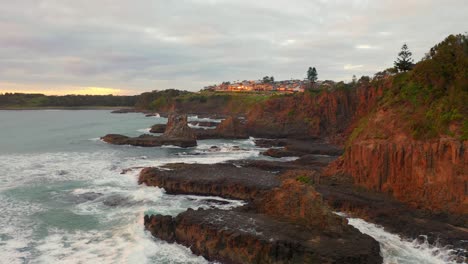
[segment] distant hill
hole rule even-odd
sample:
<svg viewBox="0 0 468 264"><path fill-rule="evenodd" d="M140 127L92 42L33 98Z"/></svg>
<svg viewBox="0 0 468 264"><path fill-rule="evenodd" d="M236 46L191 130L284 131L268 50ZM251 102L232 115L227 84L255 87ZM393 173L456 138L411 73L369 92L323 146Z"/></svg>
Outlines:
<svg viewBox="0 0 468 264"><path fill-rule="evenodd" d="M74 108L87 107L132 107L135 105L138 96L124 96L102 95L76 95L54 96L47 96L43 94L8 93L0 94L0 109L16 109L39 108L66 108L70 107Z"/></svg>

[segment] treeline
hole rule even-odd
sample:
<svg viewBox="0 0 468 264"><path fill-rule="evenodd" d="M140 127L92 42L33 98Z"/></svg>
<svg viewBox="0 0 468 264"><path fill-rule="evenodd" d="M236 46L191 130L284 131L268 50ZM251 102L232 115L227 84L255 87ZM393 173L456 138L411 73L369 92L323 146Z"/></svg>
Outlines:
<svg viewBox="0 0 468 264"><path fill-rule="evenodd" d="M468 34L449 35L444 41L431 48L421 61L398 74L394 76L392 88L387 90L382 103L397 109L403 121L416 139L422 139L431 138L442 134L455 136L460 133L463 140L468 140L468 38Z"/></svg>
<svg viewBox="0 0 468 264"><path fill-rule="evenodd" d="M284 96L280 95L268 94L260 92L247 92L243 93L221 92L202 91L197 93L170 89L169 90L155 91L144 93L139 96L135 107L140 110L145 110L166 112L170 111L174 108L181 112L196 113L242 114L247 113L254 105L262 102L273 96Z"/></svg>
<svg viewBox="0 0 468 264"><path fill-rule="evenodd" d="M138 96L124 96L102 95L76 95L54 96L49 96L42 94L9 93L1 94L0 92L0 108L25 108L32 107L30 108L41 107L97 107L101 106L106 107L132 107L136 104Z"/></svg>

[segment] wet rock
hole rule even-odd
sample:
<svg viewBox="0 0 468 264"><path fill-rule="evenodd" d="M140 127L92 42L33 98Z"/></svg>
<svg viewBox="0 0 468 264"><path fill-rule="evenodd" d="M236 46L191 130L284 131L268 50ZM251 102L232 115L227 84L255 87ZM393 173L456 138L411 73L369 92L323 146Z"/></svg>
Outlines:
<svg viewBox="0 0 468 264"><path fill-rule="evenodd" d="M236 117L231 116L224 120L218 125L216 129L194 129L198 139L245 139L249 138L249 137L245 129L245 125L243 120Z"/></svg>
<svg viewBox="0 0 468 264"><path fill-rule="evenodd" d="M325 231L321 229L306 229L302 226L276 220L265 215L243 211L228 211L216 209L202 210L194 210L190 209L176 217L156 215L158 216L145 216L145 227L155 236L170 242L176 242L191 248L193 253L203 256L211 261L218 261L222 263L382 263L382 259L379 254L380 249L378 243L370 237L361 233L349 226L340 231Z"/></svg>
<svg viewBox="0 0 468 264"><path fill-rule="evenodd" d="M273 157L300 156L298 157L308 154L325 155L334 156L338 156L343 153L343 149L341 147L319 140L309 140L287 139L256 139L255 144L260 147L271 148L264 154ZM277 148L282 147L284 148Z"/></svg>
<svg viewBox="0 0 468 264"><path fill-rule="evenodd" d="M270 189L279 186L280 182L275 174L253 168L238 168L231 164L215 164L211 165L193 164L171 164L164 167L172 169L168 170L156 168L146 168L141 171L139 178L139 184L143 183L149 186L157 186L165 189L168 194L189 194L215 196L238 199L250 199L262 192Z"/></svg>
<svg viewBox="0 0 468 264"><path fill-rule="evenodd" d="M88 193L79 194L73 197L74 201L74 202L79 203L83 203L85 202L94 200L102 196L104 194L100 193L92 192L86 192Z"/></svg>
<svg viewBox="0 0 468 264"><path fill-rule="evenodd" d="M416 239L421 235L427 235L429 244L450 245L452 247L466 249L465 255L468 259L468 244L463 244L462 241L468 241L468 215L439 214L425 210L415 209L397 200L386 194L369 190L353 184L353 180L351 176L343 175L320 177L320 184L316 184L315 188L322 196L327 203L337 211L346 212L353 216L365 219L369 221L383 226L387 231L399 234L410 239Z"/></svg>
<svg viewBox="0 0 468 264"><path fill-rule="evenodd" d="M104 197L103 201L102 201L104 205L111 207L123 206L132 204L128 198L118 195L109 195L111 196Z"/></svg>
<svg viewBox="0 0 468 264"><path fill-rule="evenodd" d="M102 137L101 136L101 140L105 141L105 142L117 145L123 145L128 144L128 142L130 138L126 136L118 134L109 134Z"/></svg>
<svg viewBox="0 0 468 264"><path fill-rule="evenodd" d="M319 183L318 173L305 170L278 174L254 168L239 168L231 164L216 164L212 165L194 164L171 164L163 168L146 168L140 172L139 183L164 188L169 194L188 194L216 196L248 200L249 204L241 208L227 211L219 210L189 210L174 218L158 215L145 218L145 227L155 236L170 242L176 242L190 247L193 252L210 260L228 263L381 263L378 242L349 226L345 220L332 213L323 201L320 194L316 192L311 184Z"/></svg>
<svg viewBox="0 0 468 264"><path fill-rule="evenodd" d="M161 136L155 136L146 134L131 138L126 136L115 134L110 134L100 138L104 141L111 144L122 145L129 145L145 147L155 147L165 145L172 145L186 148L187 147L193 147L197 145L196 137L192 130L188 127L187 122L187 116L185 115L171 114L166 129L165 133Z"/></svg>
<svg viewBox="0 0 468 264"><path fill-rule="evenodd" d="M283 148L271 148L264 152L262 152L262 155L268 156L276 158L289 157L299 157L304 155L304 153L302 152L289 151Z"/></svg>
<svg viewBox="0 0 468 264"><path fill-rule="evenodd" d="M193 132L188 125L187 116L188 115L173 113L169 115L167 126L163 136L167 138L184 139L189 139L196 140L196 136Z"/></svg>
<svg viewBox="0 0 468 264"><path fill-rule="evenodd" d="M153 125L150 129L150 133L164 133L166 129L166 124L157 124Z"/></svg>

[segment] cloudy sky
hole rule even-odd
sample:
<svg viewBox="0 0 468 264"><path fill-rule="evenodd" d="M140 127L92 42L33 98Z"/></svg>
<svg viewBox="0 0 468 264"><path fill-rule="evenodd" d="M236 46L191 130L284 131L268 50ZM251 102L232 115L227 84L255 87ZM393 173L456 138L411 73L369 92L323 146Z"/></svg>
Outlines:
<svg viewBox="0 0 468 264"><path fill-rule="evenodd" d="M172 0L14 0L0 0L0 92L40 92L50 94L81 93L124 94L136 94L146 91L169 88L198 90L207 85L230 80L258 79L266 75L273 75L277 79L304 78L308 66L314 66L318 69L319 79L350 80L353 75L371 75L377 71L390 67L403 42L407 42L417 61L429 48L451 33L462 33L468 31L468 0L381 0Z"/></svg>

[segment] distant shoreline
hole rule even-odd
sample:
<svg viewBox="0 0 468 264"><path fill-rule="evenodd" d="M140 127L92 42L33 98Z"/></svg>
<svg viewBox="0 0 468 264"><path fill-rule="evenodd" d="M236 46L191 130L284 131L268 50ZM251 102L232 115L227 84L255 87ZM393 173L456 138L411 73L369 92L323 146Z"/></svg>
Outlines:
<svg viewBox="0 0 468 264"><path fill-rule="evenodd" d="M90 106L88 107L0 107L0 111L11 111L32 110L110 110L129 109L134 109L131 107L127 107L123 106L123 107L102 106Z"/></svg>

